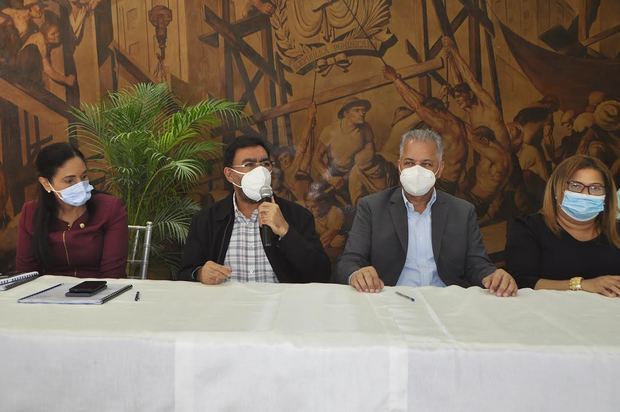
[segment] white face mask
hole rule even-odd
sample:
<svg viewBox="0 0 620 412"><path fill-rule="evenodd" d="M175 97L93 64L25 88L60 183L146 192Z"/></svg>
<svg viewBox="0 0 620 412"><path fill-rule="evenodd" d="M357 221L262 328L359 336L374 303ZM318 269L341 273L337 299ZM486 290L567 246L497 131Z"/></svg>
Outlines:
<svg viewBox="0 0 620 412"><path fill-rule="evenodd" d="M400 180L404 190L409 194L413 196L421 196L429 192L434 185L436 181L435 173L419 165L415 165L415 166L407 168L401 171Z"/></svg>
<svg viewBox="0 0 620 412"><path fill-rule="evenodd" d="M241 180L241 185L239 185L232 183L235 187L240 187L245 195L250 199L258 203L261 199L261 189L266 186L270 188L271 186L271 174L268 169L263 166L259 166L247 173L240 172L234 169L230 169L243 176Z"/></svg>
<svg viewBox="0 0 620 412"><path fill-rule="evenodd" d="M78 207L84 205L91 197L91 192L94 188L90 184L88 180L84 180L64 189L59 191L55 190L51 184L50 185L51 189L58 194L61 200L66 204L71 206Z"/></svg>

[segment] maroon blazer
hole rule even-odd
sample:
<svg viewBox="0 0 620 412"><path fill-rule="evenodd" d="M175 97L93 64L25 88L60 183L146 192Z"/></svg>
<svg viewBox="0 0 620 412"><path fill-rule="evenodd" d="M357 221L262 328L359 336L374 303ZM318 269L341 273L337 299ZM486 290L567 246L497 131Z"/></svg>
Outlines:
<svg viewBox="0 0 620 412"><path fill-rule="evenodd" d="M57 218L51 218L49 230L48 268L44 272L35 258L33 247L34 220L37 203L33 201L25 203L22 209L19 226L16 257L16 271L38 271L50 274L81 277L112 278L125 277L128 248L128 223L127 212L119 199L107 194L95 193L89 201L94 203L94 211L91 216L87 210L69 227L67 223Z"/></svg>

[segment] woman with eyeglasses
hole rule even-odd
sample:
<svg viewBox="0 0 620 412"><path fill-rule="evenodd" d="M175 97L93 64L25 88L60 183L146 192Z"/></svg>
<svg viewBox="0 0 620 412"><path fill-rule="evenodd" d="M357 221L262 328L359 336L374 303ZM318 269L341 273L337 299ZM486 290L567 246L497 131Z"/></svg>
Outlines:
<svg viewBox="0 0 620 412"><path fill-rule="evenodd" d="M609 170L600 160L587 156L577 155L566 159L558 165L547 182L541 211L536 214L516 219L509 227L506 249L508 270L515 278L520 288L584 291L597 293L610 297L620 297L620 240L619 227L616 217L618 210L615 185Z"/></svg>
<svg viewBox="0 0 620 412"><path fill-rule="evenodd" d="M94 191L88 180L87 169L84 155L75 147L68 143L53 143L41 149L35 162L38 175L39 191L38 200L25 203L22 209L19 225L16 259L16 271L36 271L45 274L85 277L110 278L125 277L128 246L128 223L126 211L120 200L110 195Z"/></svg>

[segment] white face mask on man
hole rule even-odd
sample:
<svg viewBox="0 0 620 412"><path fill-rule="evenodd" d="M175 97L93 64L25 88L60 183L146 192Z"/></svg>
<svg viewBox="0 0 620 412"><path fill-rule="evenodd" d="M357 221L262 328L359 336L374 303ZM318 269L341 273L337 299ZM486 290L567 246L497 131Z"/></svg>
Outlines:
<svg viewBox="0 0 620 412"><path fill-rule="evenodd" d="M231 182L235 187L240 187L245 195L252 201L258 202L262 199L261 194L261 189L266 186L271 188L271 173L265 166L259 166L248 172L240 172L232 168L230 169L243 176L241 180L241 185L238 185L233 182Z"/></svg>
<svg viewBox="0 0 620 412"><path fill-rule="evenodd" d="M421 196L429 192L434 185L436 181L435 173L419 165L415 165L415 166L407 168L401 171L400 180L404 190L409 194L413 196Z"/></svg>

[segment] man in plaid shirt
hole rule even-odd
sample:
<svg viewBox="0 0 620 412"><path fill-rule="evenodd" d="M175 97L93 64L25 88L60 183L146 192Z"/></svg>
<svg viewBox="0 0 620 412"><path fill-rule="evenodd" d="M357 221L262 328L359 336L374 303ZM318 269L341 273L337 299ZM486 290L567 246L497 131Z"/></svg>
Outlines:
<svg viewBox="0 0 620 412"><path fill-rule="evenodd" d="M310 212L296 203L280 198L263 201L257 195L258 188L249 187L248 182L258 174L271 172L272 164L268 148L264 141L256 137L244 136L235 139L224 151L224 176L233 186L233 193L193 217L183 254L182 266L177 278L184 280L193 280L212 285L232 280L242 282L282 282L291 283L328 282L330 277L330 262L323 249ZM269 225L276 239L271 246L263 246L260 234L260 225ZM242 182L243 178L259 167L266 170L256 170L251 179Z"/></svg>

